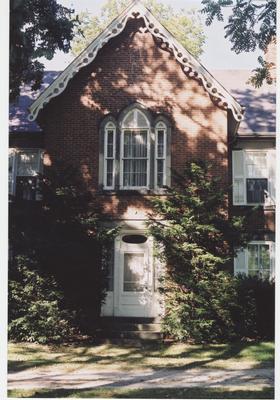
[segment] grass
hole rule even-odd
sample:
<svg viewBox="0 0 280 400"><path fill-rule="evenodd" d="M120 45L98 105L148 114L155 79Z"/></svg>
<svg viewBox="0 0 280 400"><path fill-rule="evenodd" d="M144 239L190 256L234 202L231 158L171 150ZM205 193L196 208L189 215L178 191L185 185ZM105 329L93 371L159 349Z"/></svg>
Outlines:
<svg viewBox="0 0 280 400"><path fill-rule="evenodd" d="M207 389L193 388L183 389L179 388L177 389L103 389L87 390L83 389L73 390L64 389L48 390L44 389L40 390L12 390L8 392L8 397L19 397L24 398L28 397L45 398L128 398L141 398L162 399L166 398L191 399L263 399L274 399L274 390L271 388L264 388L260 390L242 390L236 389L232 390L228 389L228 390L218 388L214 389Z"/></svg>
<svg viewBox="0 0 280 400"><path fill-rule="evenodd" d="M176 344L166 344L158 343L148 344L141 347L112 345L68 345L52 346L24 343L10 343L8 349L8 364L9 372L36 369L37 373L41 370L48 371L55 370L69 372L83 369L90 370L113 370L133 370L169 368L182 368L189 369L198 367L227 369L234 368L257 368L274 366L274 343L270 342L243 343L202 345Z"/></svg>
<svg viewBox="0 0 280 400"><path fill-rule="evenodd" d="M25 343L10 343L8 347L9 353L9 372L28 371L36 370L36 374L51 372L53 374L86 370L87 372L105 370L140 371L148 368L154 370L166 368L174 369L209 368L219 368L223 370L233 368L251 368L272 367L274 363L274 344L270 342L247 343L202 345L176 344L168 344L156 343L143 345L142 347L113 345L67 345L51 346ZM17 389L7 391L9 397L28 398L135 398L214 399L251 399L269 399L274 398L273 388L252 385L244 387L229 386L225 388L200 388L196 387L188 388L132 389L123 387L117 388L108 387L89 389Z"/></svg>

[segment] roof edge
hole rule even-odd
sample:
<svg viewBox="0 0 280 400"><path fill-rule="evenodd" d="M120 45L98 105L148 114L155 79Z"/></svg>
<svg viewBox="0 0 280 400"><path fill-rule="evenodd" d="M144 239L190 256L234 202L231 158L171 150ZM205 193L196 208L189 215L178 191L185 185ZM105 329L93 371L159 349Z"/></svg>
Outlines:
<svg viewBox="0 0 280 400"><path fill-rule="evenodd" d="M125 29L128 19L132 18L137 19L143 18L145 25L145 31L150 32L153 36L161 41L165 46L171 50L176 59L180 64L186 75L201 82L210 96L214 98L222 108L232 110L235 121L241 121L243 117L244 109L236 100L207 70L194 56L179 43L175 38L152 14L147 8L143 6L139 0L136 0L131 3L118 17L111 22L105 30L96 37L86 49L82 51L50 85L42 93L33 103L29 109L30 113L28 117L29 121L34 121L37 117L39 112L53 98L61 94L66 88L70 80L78 73L80 69L92 62L96 57L99 51L109 40L118 35Z"/></svg>

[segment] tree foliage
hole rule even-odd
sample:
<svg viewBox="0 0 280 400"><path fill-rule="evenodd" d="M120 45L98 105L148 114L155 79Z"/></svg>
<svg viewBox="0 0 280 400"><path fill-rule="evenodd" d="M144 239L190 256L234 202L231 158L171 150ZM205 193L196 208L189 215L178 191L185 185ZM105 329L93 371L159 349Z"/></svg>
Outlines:
<svg viewBox="0 0 280 400"><path fill-rule="evenodd" d="M200 11L206 15L206 24L209 25L217 18L218 21L224 21L223 8L231 6L232 11L225 26L225 37L229 39L232 44L232 50L238 54L242 52L253 52L258 48L265 52L268 46L276 37L276 0L265 0L261 1L253 0L202 0L204 8ZM272 83L272 79L269 72L270 65L259 56L260 67L254 70L255 74L250 81L256 86L261 86L262 82Z"/></svg>
<svg viewBox="0 0 280 400"><path fill-rule="evenodd" d="M158 198L153 201L155 213L159 217L151 219L150 226L150 231L162 250L162 256L167 266L166 272L162 282L162 289L165 301L164 332L180 340L191 339L198 341L230 339L234 334L234 324L230 307L234 300L236 291L232 282L232 276L228 272L234 252L233 246L239 246L246 242L247 236L243 217L229 217L227 213L227 197L218 180L212 176L210 167L202 161L188 163L185 176L178 179L177 186L169 190L165 199Z"/></svg>
<svg viewBox="0 0 280 400"><path fill-rule="evenodd" d="M101 304L104 298L107 284L106 254L103 249L109 249L116 230L102 227L99 210L95 203L95 199L83 181L75 168L58 165L46 168L46 172L41 178L42 201L32 205L27 201L16 201L11 204L10 217L10 241L13 254L9 269L10 289L9 325L11 337L18 340L47 341L69 340L71 333L70 327L76 327L81 333L92 334L99 316ZM33 327L28 338L28 331L33 323ZM44 330L49 333L44 340ZM61 317L62 325L57 322Z"/></svg>
<svg viewBox="0 0 280 400"><path fill-rule="evenodd" d="M31 83L34 90L38 89L42 81L44 66L38 59L45 57L52 60L56 50L61 50L68 53L70 49L70 43L74 35L74 28L77 24L78 20L73 18L74 10L65 7L59 4L54 0L10 0L10 96L13 101L20 92L20 86L24 83Z"/></svg>
<svg viewBox="0 0 280 400"><path fill-rule="evenodd" d="M177 12L170 6L165 5L157 0L146 0L144 3L151 11L156 18L174 35L181 44L195 56L198 57L202 54L202 49L205 39L201 22L198 15L194 9L184 10ZM85 12L79 14L79 19L81 23L80 29L84 34L79 34L78 29L72 45L72 52L76 55L80 53L99 33L103 31L108 24L122 11L127 7L128 3L124 0L108 0L102 8L100 16L91 16Z"/></svg>
<svg viewBox="0 0 280 400"><path fill-rule="evenodd" d="M75 313L65 308L63 293L59 290L57 282L54 277L48 273L44 273L39 267L33 257L21 255L15 257L10 264L9 275L9 288L8 292L9 302L9 316L8 331L9 339L16 341L24 341L42 343L55 343L69 340L79 331L75 327Z"/></svg>

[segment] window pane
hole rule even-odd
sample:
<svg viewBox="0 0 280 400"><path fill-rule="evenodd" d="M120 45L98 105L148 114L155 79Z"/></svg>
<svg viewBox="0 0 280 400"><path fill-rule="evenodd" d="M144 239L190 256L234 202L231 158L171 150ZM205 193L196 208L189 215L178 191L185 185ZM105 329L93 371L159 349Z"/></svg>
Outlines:
<svg viewBox="0 0 280 400"><path fill-rule="evenodd" d="M144 254L134 254L124 253L124 275L123 290L130 292L130 291L139 292L143 291L144 269Z"/></svg>
<svg viewBox="0 0 280 400"><path fill-rule="evenodd" d="M142 112L137 111L136 110L137 116L137 127L142 127L140 128L147 127L148 129L149 125L147 118L141 113Z"/></svg>
<svg viewBox="0 0 280 400"><path fill-rule="evenodd" d="M124 158L139 158L141 157L146 158L147 156L147 131L126 131L128 130L124 131Z"/></svg>
<svg viewBox="0 0 280 400"><path fill-rule="evenodd" d="M106 185L107 187L111 187L113 184L113 160L111 159L109 159L105 162L107 162L107 170L106 181Z"/></svg>
<svg viewBox="0 0 280 400"><path fill-rule="evenodd" d="M263 244L256 244L252 245L248 245L248 275L253 276L257 275L263 278L265 277L269 277L270 275L270 252L269 245Z"/></svg>
<svg viewBox="0 0 280 400"><path fill-rule="evenodd" d="M158 131L157 134L157 157L164 157L164 131Z"/></svg>
<svg viewBox="0 0 280 400"><path fill-rule="evenodd" d="M18 199L25 200L36 200L37 182L37 177L18 176L16 179L16 196Z"/></svg>
<svg viewBox="0 0 280 400"><path fill-rule="evenodd" d="M259 245L259 264L260 272L262 277L269 277L270 271L270 256L269 245L261 244L263 245Z"/></svg>
<svg viewBox="0 0 280 400"><path fill-rule="evenodd" d="M251 276L258 274L259 269L258 262L258 246L257 244L251 245L249 243L248 248L248 274Z"/></svg>
<svg viewBox="0 0 280 400"><path fill-rule="evenodd" d="M31 152L25 151L27 152L21 153L18 156L18 162L17 175L20 176L32 176L36 175L39 171L38 170L38 166L39 156L38 152Z"/></svg>
<svg viewBox="0 0 280 400"><path fill-rule="evenodd" d="M146 186L147 184L147 160L137 159L132 159L130 160L124 160L124 169L123 173L124 177L124 186L137 187Z"/></svg>
<svg viewBox="0 0 280 400"><path fill-rule="evenodd" d="M162 159L158 160L157 161L157 185L158 187L162 187L163 185L164 169L164 160L160 160Z"/></svg>
<svg viewBox="0 0 280 400"><path fill-rule="evenodd" d="M256 152L252 153L247 153L247 159L246 163L247 169L247 177L252 178L263 178L267 177L267 165L266 154L262 152Z"/></svg>
<svg viewBox="0 0 280 400"><path fill-rule="evenodd" d="M134 111L133 111L129 113L125 118L123 122L123 127L130 128L134 128L135 126L134 115Z"/></svg>
<svg viewBox="0 0 280 400"><path fill-rule="evenodd" d="M107 157L113 157L113 146L114 132L110 130L111 131L107 131Z"/></svg>
<svg viewBox="0 0 280 400"><path fill-rule="evenodd" d="M247 179L247 203L264 203L265 201L265 197L264 193L265 189L267 192L268 188L268 184L267 179Z"/></svg>

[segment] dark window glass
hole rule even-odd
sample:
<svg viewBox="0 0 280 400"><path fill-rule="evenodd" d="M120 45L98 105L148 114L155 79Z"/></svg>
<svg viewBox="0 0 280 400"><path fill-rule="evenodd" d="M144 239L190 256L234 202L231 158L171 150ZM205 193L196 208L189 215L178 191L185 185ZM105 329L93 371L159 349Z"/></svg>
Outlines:
<svg viewBox="0 0 280 400"><path fill-rule="evenodd" d="M25 176L17 176L16 181L16 198L22 200L36 200L37 184L37 177Z"/></svg>
<svg viewBox="0 0 280 400"><path fill-rule="evenodd" d="M125 235L127 236L123 236L122 240L126 243L138 244L145 243L147 241L147 237L142 235Z"/></svg>
<svg viewBox="0 0 280 400"><path fill-rule="evenodd" d="M246 180L247 192L247 203L264 203L265 201L265 195L264 191L268 191L268 184L267 179L248 179Z"/></svg>

